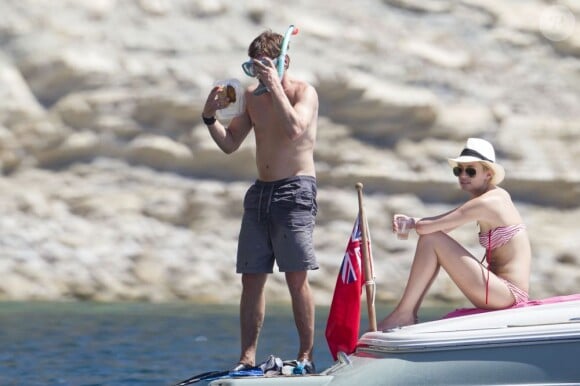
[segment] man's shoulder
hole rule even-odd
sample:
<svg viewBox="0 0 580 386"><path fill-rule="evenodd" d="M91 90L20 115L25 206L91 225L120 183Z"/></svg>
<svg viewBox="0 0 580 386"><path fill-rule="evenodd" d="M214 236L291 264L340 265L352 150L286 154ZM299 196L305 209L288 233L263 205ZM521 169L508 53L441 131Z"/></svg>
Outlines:
<svg viewBox="0 0 580 386"><path fill-rule="evenodd" d="M292 81L292 85L291 89L294 94L309 98L318 98L318 94L316 89L313 85L306 81L302 79L295 79Z"/></svg>
<svg viewBox="0 0 580 386"><path fill-rule="evenodd" d="M315 86L313 85L307 81L302 79L297 79L298 87L300 87L306 89L311 89L316 90Z"/></svg>
<svg viewBox="0 0 580 386"><path fill-rule="evenodd" d="M315 87L310 83L306 80L302 78L295 77L291 76L293 77L289 77L289 84L292 88L296 88L305 89L310 88L315 89Z"/></svg>

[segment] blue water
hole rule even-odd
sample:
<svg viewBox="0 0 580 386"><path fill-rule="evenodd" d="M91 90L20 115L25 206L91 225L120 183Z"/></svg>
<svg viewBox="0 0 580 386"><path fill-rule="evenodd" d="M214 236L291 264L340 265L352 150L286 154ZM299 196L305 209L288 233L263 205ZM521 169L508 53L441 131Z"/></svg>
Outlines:
<svg viewBox="0 0 580 386"><path fill-rule="evenodd" d="M179 304L122 303L108 304L79 302L75 303L0 303L0 386L17 385L37 386L62 385L170 385L204 371L227 369L237 362L239 351L238 306ZM262 361L272 354L285 359L295 359L297 347L297 335L289 306L269 306L265 323L260 339L257 360ZM323 370L333 364L323 335L329 308L317 307L315 359L318 370ZM376 315L381 316L387 311L379 308ZM361 327L366 328L367 324L364 315ZM426 314L434 315L439 311Z"/></svg>

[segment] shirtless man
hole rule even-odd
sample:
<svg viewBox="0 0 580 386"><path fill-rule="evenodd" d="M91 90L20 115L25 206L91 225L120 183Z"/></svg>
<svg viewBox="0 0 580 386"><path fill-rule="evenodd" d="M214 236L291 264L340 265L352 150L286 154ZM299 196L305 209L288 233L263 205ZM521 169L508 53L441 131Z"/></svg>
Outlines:
<svg viewBox="0 0 580 386"><path fill-rule="evenodd" d="M253 128L256 142L256 162L258 178L248 190L244 199L244 210L239 239L237 257L237 272L242 274L242 291L240 303L241 355L236 370L240 370L254 365L259 334L264 321L265 309L264 290L268 273L272 273L275 260L281 272L285 272L285 279L290 292L295 323L298 331L300 343L297 359L308 373L315 373L312 356L314 336L314 303L307 277L307 271L319 269L314 252L312 236L317 209L316 196L317 191L313 156L317 129L318 107L318 96L314 87L288 74L290 59L287 54L284 59L285 74L280 80L275 64L276 58L280 55L283 36L266 30L249 45L248 53L251 61L244 64L259 81L245 91L246 108L242 114L232 119L227 128L215 118L216 110L227 107L229 102L219 86L210 92L203 110L202 117L213 139L222 151L229 154L237 150ZM258 87L264 87L269 91L256 96Z"/></svg>

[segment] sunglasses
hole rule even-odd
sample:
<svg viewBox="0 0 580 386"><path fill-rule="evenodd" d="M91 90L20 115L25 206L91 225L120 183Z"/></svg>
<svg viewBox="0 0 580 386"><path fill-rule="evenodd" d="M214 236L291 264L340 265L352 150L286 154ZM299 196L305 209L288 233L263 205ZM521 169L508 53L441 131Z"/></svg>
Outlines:
<svg viewBox="0 0 580 386"><path fill-rule="evenodd" d="M464 170L467 175L467 176L471 178L475 177L475 176L477 172L475 168L471 167L467 167L464 169L461 167L457 166L453 168L453 174L458 177L459 177Z"/></svg>

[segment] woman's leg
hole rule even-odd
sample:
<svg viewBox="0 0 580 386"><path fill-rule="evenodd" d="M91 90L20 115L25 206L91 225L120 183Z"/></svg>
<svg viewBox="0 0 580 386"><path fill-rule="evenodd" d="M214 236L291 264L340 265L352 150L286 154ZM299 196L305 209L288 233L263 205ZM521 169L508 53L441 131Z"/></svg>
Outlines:
<svg viewBox="0 0 580 386"><path fill-rule="evenodd" d="M401 299L393 312L378 324L378 329L383 330L416 323L418 311L424 296L438 273L440 267L443 267L450 277L471 302L478 307L494 308L504 308L509 306L513 303L513 299L506 285L490 271L490 292L494 291L499 296L494 296L494 303L485 304L486 279L487 271L468 251L455 240L445 233L441 232L436 232L431 234L420 236L418 242L407 285Z"/></svg>

